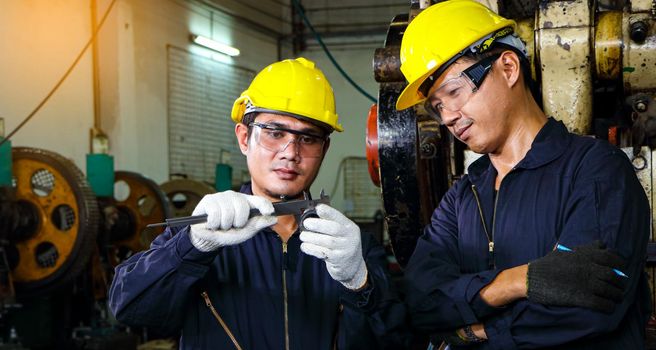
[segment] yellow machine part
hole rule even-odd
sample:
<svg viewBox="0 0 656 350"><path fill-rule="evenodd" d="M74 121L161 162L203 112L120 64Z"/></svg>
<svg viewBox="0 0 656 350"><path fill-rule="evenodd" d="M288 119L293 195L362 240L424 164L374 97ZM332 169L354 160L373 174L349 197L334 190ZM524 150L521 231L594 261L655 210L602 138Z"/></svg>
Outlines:
<svg viewBox="0 0 656 350"><path fill-rule="evenodd" d="M129 193L126 198L115 199L113 205L125 215L120 216L123 220L127 220L131 223L126 226L119 225L119 231L111 230L110 240L113 247L110 251L111 264L116 265L134 253L147 249L154 238L162 232L162 228L147 228L148 224L160 222L172 216L171 208L162 189L153 181L137 173L126 171L116 171L115 176L115 184L122 184Z"/></svg>
<svg viewBox="0 0 656 350"><path fill-rule="evenodd" d="M96 199L82 172L69 160L56 153L40 149L24 147L14 147L12 151L14 180L15 186L13 190L17 203L22 209L22 223L16 232L7 233L8 241L4 247L15 287L18 295L32 295L44 293L71 280L84 270L95 244L99 222L99 213Z"/></svg>
<svg viewBox="0 0 656 350"><path fill-rule="evenodd" d="M45 267L38 265L36 259L20 259L18 264L13 271L15 283L30 282L43 279L57 271L67 260L71 254L80 229L78 221L66 231L62 231L54 225L51 219L51 212L60 205L68 205L75 213L79 212L73 191L70 185L58 170L48 164L36 163L28 159L18 159L14 160L14 172L16 178L30 179L32 175L44 169L53 175L56 184L47 196L40 196L35 193L29 181L17 181L17 197L34 203L39 210L40 224L37 235L28 241L20 242L16 244L20 257L32 257L39 244L46 241L51 243L56 247L60 257L55 262L53 266Z"/></svg>

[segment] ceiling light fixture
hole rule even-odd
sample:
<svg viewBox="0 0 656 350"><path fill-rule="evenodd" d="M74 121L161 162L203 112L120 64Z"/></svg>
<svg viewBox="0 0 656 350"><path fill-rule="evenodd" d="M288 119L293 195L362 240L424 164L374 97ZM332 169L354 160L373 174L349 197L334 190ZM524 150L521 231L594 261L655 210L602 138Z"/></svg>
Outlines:
<svg viewBox="0 0 656 350"><path fill-rule="evenodd" d="M240 54L240 50L231 46L218 42L206 37L200 35L196 35L192 34L191 37L192 42L196 44L218 52L230 56L237 56Z"/></svg>

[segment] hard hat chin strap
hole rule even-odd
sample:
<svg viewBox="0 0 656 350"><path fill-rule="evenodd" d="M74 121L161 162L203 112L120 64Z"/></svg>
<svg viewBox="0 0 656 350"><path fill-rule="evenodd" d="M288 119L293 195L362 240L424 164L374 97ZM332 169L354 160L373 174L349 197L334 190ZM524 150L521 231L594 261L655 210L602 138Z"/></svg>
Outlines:
<svg viewBox="0 0 656 350"><path fill-rule="evenodd" d="M470 51L476 54L480 54L484 53L493 47L494 44L504 44L516 49L526 57L528 57L528 53L525 45L513 30L511 27L506 27L487 36L477 41L464 51Z"/></svg>

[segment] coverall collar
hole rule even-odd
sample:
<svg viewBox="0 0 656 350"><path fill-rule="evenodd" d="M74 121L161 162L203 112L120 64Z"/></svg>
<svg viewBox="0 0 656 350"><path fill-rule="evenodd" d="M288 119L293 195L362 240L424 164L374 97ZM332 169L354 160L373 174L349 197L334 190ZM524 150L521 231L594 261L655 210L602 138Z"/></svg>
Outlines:
<svg viewBox="0 0 656 350"><path fill-rule="evenodd" d="M565 125L561 122L550 117L547 122L538 133L525 157L514 168L533 169L545 165L561 156L567 149L571 141L571 138ZM492 175L496 176L497 172L490 160L488 155L486 154L470 165L468 169L469 176L472 182L476 184L482 182L485 177Z"/></svg>

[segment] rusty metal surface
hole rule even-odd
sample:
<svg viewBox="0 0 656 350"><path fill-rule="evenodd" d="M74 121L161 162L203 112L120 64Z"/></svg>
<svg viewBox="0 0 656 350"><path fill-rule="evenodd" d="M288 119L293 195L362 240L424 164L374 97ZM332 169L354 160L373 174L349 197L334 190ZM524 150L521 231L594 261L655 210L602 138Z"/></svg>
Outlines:
<svg viewBox="0 0 656 350"><path fill-rule="evenodd" d="M639 180L645 191L650 204L651 212L651 221L652 223L650 237L650 244L656 242L654 235L654 231L656 228L656 213L654 205L656 198L653 189L653 185L656 180L656 173L654 170L654 160L656 160L656 152L647 147L642 147L637 155L634 156L634 152L632 148L623 148L623 150L631 160ZM648 266L647 271L649 275L648 282L650 286L652 300L656 300L656 281L655 279L656 267Z"/></svg>
<svg viewBox="0 0 656 350"><path fill-rule="evenodd" d="M527 51L533 79L537 80L536 68L535 59L536 61L535 48L535 19L536 18L532 17L517 21L517 26L516 33L524 43L526 46Z"/></svg>
<svg viewBox="0 0 656 350"><path fill-rule="evenodd" d="M656 101L653 95L645 93L637 93L626 98L625 103L628 110L630 110L630 118L632 122L631 131L633 151L635 156L639 153L642 146L648 146L652 149L656 148Z"/></svg>
<svg viewBox="0 0 656 350"><path fill-rule="evenodd" d="M378 140L380 164L381 189L385 214L385 220L395 256L401 266L405 266L414 250L417 240L422 233L424 226L428 224L432 213L450 184L448 174L451 170L450 163L450 144L454 141L448 137L448 131L431 121L418 121L419 117L412 108L401 111L394 110L396 101L405 84L381 84L379 95L378 130Z"/></svg>
<svg viewBox="0 0 656 350"><path fill-rule="evenodd" d="M453 183L454 174L462 174L463 144L456 140L445 126L441 126L435 120L419 114L418 126L419 138L418 152L419 156L418 169L418 177L420 189L421 217L423 223L428 224L435 209L438 205L442 197Z"/></svg>
<svg viewBox="0 0 656 350"><path fill-rule="evenodd" d="M623 43L622 30L622 20L623 14L619 11L608 11L600 13L597 17L595 25L595 51L596 75L599 79L612 80L620 77L622 65L622 47Z"/></svg>
<svg viewBox="0 0 656 350"><path fill-rule="evenodd" d="M645 146L643 153L646 159L646 162L649 166L649 168L642 172L638 171L638 177L646 191L650 205L651 211L651 221L652 223L650 237L650 244L656 243L656 238L654 234L656 227L656 208L654 205L656 201L653 185L656 180L656 173L654 170L654 161L656 158L656 151L650 149ZM648 277L648 281L650 288L652 300L656 300L656 267L650 266L652 267L647 267ZM656 309L656 304L652 306L652 314ZM635 164L635 160L631 162Z"/></svg>
<svg viewBox="0 0 656 350"><path fill-rule="evenodd" d="M624 88L626 93L630 93L650 91L656 91L656 27L650 14L633 14L625 13L623 17L623 24L622 24L624 43L623 58L623 74ZM644 39L641 43L635 40L635 32L632 38L632 26L640 22L645 23L647 30Z"/></svg>
<svg viewBox="0 0 656 350"><path fill-rule="evenodd" d="M630 0L597 0L597 5L600 11L601 10L622 10L624 7L629 1Z"/></svg>
<svg viewBox="0 0 656 350"><path fill-rule="evenodd" d="M406 14L399 14L393 18L387 33L384 47L376 49L374 54L373 67L375 80L380 83L389 82L397 82L404 83L405 79L400 69L400 48L403 32L407 26L409 16Z"/></svg>
<svg viewBox="0 0 656 350"><path fill-rule="evenodd" d="M630 3L632 12L636 13L637 12L651 12L654 6L654 4L653 0L631 0Z"/></svg>
<svg viewBox="0 0 656 350"><path fill-rule="evenodd" d="M389 78L380 84L378 104L377 125L380 184L382 192L386 223L394 253L400 265L405 266L415 248L416 243L437 204L450 185L449 174L462 171L461 167L456 170L460 161L451 162L452 148L454 141L446 129L433 120L424 115L421 106L400 111L395 110L396 101L405 85L405 80L400 76L402 82L389 82ZM376 57L378 62L395 62L390 67L395 67L402 34L407 24L408 16L398 15L393 21L388 32L384 49L376 51L380 54L387 54L391 57ZM453 149L461 152L461 146Z"/></svg>
<svg viewBox="0 0 656 350"><path fill-rule="evenodd" d="M495 0L474 0L476 1L479 3L480 3L487 7L491 10L497 13L499 13L499 1Z"/></svg>
<svg viewBox="0 0 656 350"><path fill-rule="evenodd" d="M592 23L592 13L587 0L554 0L541 3L537 12L538 28L553 28L590 27Z"/></svg>
<svg viewBox="0 0 656 350"><path fill-rule="evenodd" d="M647 147L642 147L637 155L634 156L632 148L622 148L622 149L632 162L637 176L647 195L652 211L651 219L652 223L652 228L650 236L650 241L654 241L654 237L653 233L656 228L656 215L653 204L654 202L653 181L656 180L656 172L653 171L653 162L656 152L651 150Z"/></svg>
<svg viewBox="0 0 656 350"><path fill-rule="evenodd" d="M400 69L401 62L400 61L400 50L399 46L390 46L392 47L377 48L375 51L373 64L375 80L380 83L389 82L404 82L405 79Z"/></svg>
<svg viewBox="0 0 656 350"><path fill-rule="evenodd" d="M540 69L542 81L542 93L544 110L547 115L563 121L570 131L579 134L589 134L592 126L592 82L590 42L591 38L591 11L586 1L577 0L575 1L555 1L546 3L538 9L537 20L538 27L536 48L539 55Z"/></svg>
<svg viewBox="0 0 656 350"><path fill-rule="evenodd" d="M394 253L399 263L403 266L407 264L424 224L419 216L420 211L419 194L417 147L417 136L416 116L412 108L401 111L395 111L395 104L405 84L387 84L381 85L379 96L378 133L381 185L385 215L385 221L387 225Z"/></svg>
<svg viewBox="0 0 656 350"><path fill-rule="evenodd" d="M395 108L396 100L405 86L405 82L385 83L380 84L378 100L377 127L380 182L386 224L394 254L400 265L405 266L413 251L424 224L420 218L419 183L417 177L418 165L417 144L418 140L416 119L416 115L413 109L407 109L399 112ZM398 15L393 19L387 34L385 45L389 50L380 52L393 52L392 48L399 48L403 32L407 26L408 20L408 15Z"/></svg>
<svg viewBox="0 0 656 350"><path fill-rule="evenodd" d="M539 2L532 0L504 0L499 2L499 13L506 18L521 19L529 17L534 17L535 11Z"/></svg>

